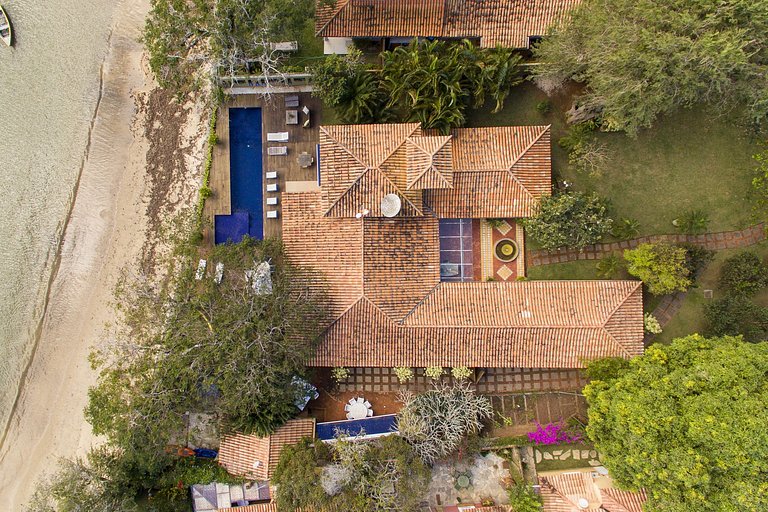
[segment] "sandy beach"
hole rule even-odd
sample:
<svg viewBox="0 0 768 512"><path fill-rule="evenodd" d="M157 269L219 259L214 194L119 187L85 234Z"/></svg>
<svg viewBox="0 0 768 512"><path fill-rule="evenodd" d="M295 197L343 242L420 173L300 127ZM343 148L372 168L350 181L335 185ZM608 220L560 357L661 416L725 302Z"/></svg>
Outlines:
<svg viewBox="0 0 768 512"><path fill-rule="evenodd" d="M86 359L91 348L107 336L115 320L111 304L114 285L124 269L131 271L149 263L157 245L153 235L159 222L180 208L194 204L200 177L205 128L204 109L195 103L177 105L148 78L138 37L149 5L148 0L124 0L114 20L109 49L101 70L102 88L91 129L87 153L48 294L47 307L34 355L26 372L0 451L0 486L4 491L3 508L22 510L39 478L54 470L57 458L81 456L97 441L83 417L88 388L97 378ZM157 148L160 140L173 140L176 147L169 154Z"/></svg>

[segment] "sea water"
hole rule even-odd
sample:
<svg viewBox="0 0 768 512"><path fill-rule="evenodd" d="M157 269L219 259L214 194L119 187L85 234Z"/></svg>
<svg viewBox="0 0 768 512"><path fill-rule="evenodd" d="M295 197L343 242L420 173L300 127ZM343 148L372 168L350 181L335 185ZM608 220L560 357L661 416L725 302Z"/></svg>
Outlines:
<svg viewBox="0 0 768 512"><path fill-rule="evenodd" d="M87 149L89 130L100 92L100 71L108 46L109 33L118 0L0 0L11 20L15 35L15 47L11 49L0 43L0 431L5 427L25 367L31 355L44 307L49 283L62 233L73 199L79 174Z"/></svg>

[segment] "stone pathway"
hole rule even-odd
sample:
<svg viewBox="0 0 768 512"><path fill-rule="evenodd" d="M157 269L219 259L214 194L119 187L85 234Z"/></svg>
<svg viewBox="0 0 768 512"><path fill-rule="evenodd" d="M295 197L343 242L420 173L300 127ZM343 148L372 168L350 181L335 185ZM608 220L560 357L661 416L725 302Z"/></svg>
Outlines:
<svg viewBox="0 0 768 512"><path fill-rule="evenodd" d="M688 243L704 247L711 250L718 250L751 246L765 239L765 225L761 223L743 230L694 235L674 234L648 236L626 241L589 245L580 251L576 249L564 249L553 251L539 250L529 251L527 258L528 264L532 266L543 265L581 260L598 260L610 254L619 253L626 249L634 248L643 243L655 243L663 241L675 243Z"/></svg>
<svg viewBox="0 0 768 512"><path fill-rule="evenodd" d="M537 464L545 460L566 460L570 459L587 461L591 465L600 465L597 452L594 450L570 449L561 449L551 450L543 448L534 448L535 457L535 461Z"/></svg>
<svg viewBox="0 0 768 512"><path fill-rule="evenodd" d="M680 309L687 295L687 292L677 292L670 295L664 296L652 313L653 316L658 320L660 325L662 328L668 324ZM646 333L644 340L644 345L647 347L652 342L656 335L651 333Z"/></svg>

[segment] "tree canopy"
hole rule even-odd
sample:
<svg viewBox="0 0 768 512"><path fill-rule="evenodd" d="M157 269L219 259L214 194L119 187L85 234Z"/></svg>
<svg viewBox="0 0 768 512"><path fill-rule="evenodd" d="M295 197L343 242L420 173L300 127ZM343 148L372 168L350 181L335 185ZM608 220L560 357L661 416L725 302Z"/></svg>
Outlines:
<svg viewBox="0 0 768 512"><path fill-rule="evenodd" d="M153 459L180 429L186 411L211 412L221 418L225 427L264 435L271 432L298 412L294 403L302 391L294 379L304 375L306 362L313 354L318 325L325 321L316 300L320 292L283 258L280 242L244 240L241 244L216 245L208 261L224 264L223 281L218 285L211 274L200 280L195 279L196 260L189 256L180 259L169 285L160 289L142 282L128 284L118 296L125 319L126 330L118 334L117 342L94 358L102 367L98 385L91 390L86 414L96 434L106 435L113 444L126 450L126 456L138 451L143 460ZM271 293L256 294L244 273L266 259L273 264Z"/></svg>
<svg viewBox="0 0 768 512"><path fill-rule="evenodd" d="M601 111L604 122L609 128L634 133L653 124L656 118L678 107L686 107L702 102L718 106L745 105L753 121L763 123L768 112L768 2L753 0L586 0L573 10L571 19L543 40L534 53L544 64L536 69L537 81L546 88L555 88L570 79L586 84L587 88L580 101L585 107Z"/></svg>
<svg viewBox="0 0 768 512"><path fill-rule="evenodd" d="M526 230L540 245L543 249L552 250L564 247L575 248L582 248L587 245L599 242L606 234L610 233L613 221L608 215L608 203L595 194L587 194L579 192L559 193L552 196L545 196L541 198L537 214L533 217L523 220Z"/></svg>
<svg viewBox="0 0 768 512"><path fill-rule="evenodd" d="M227 73L240 72L252 66L257 71L274 73L278 56L269 43L274 42L300 39L301 32L312 26L315 2L310 0L160 0L152 0L143 35L143 40L149 55L150 68L161 86L171 88L181 93L196 89L206 73L220 67Z"/></svg>
<svg viewBox="0 0 768 512"><path fill-rule="evenodd" d="M604 380L594 380L583 390L589 404L587 433L594 442L613 478L619 485L631 490L646 489L650 498L644 509L650 512L713 512L760 511L768 509L768 433L765 428L768 421L768 343L751 344L734 337L710 338L694 335L673 340L670 345L654 344L642 356L632 359L627 367L615 366L613 376L603 372Z"/></svg>

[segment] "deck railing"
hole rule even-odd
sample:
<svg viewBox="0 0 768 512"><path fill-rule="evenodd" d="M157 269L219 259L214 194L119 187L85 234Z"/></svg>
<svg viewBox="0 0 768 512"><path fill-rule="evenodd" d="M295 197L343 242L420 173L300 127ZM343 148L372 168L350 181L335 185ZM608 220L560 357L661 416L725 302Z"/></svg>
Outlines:
<svg viewBox="0 0 768 512"><path fill-rule="evenodd" d="M285 90L289 90L306 89L311 88L311 79L312 75L309 73L286 73L281 76L273 75L246 74L240 75L218 75L218 81L220 86L230 90L229 93L260 93L279 92Z"/></svg>

